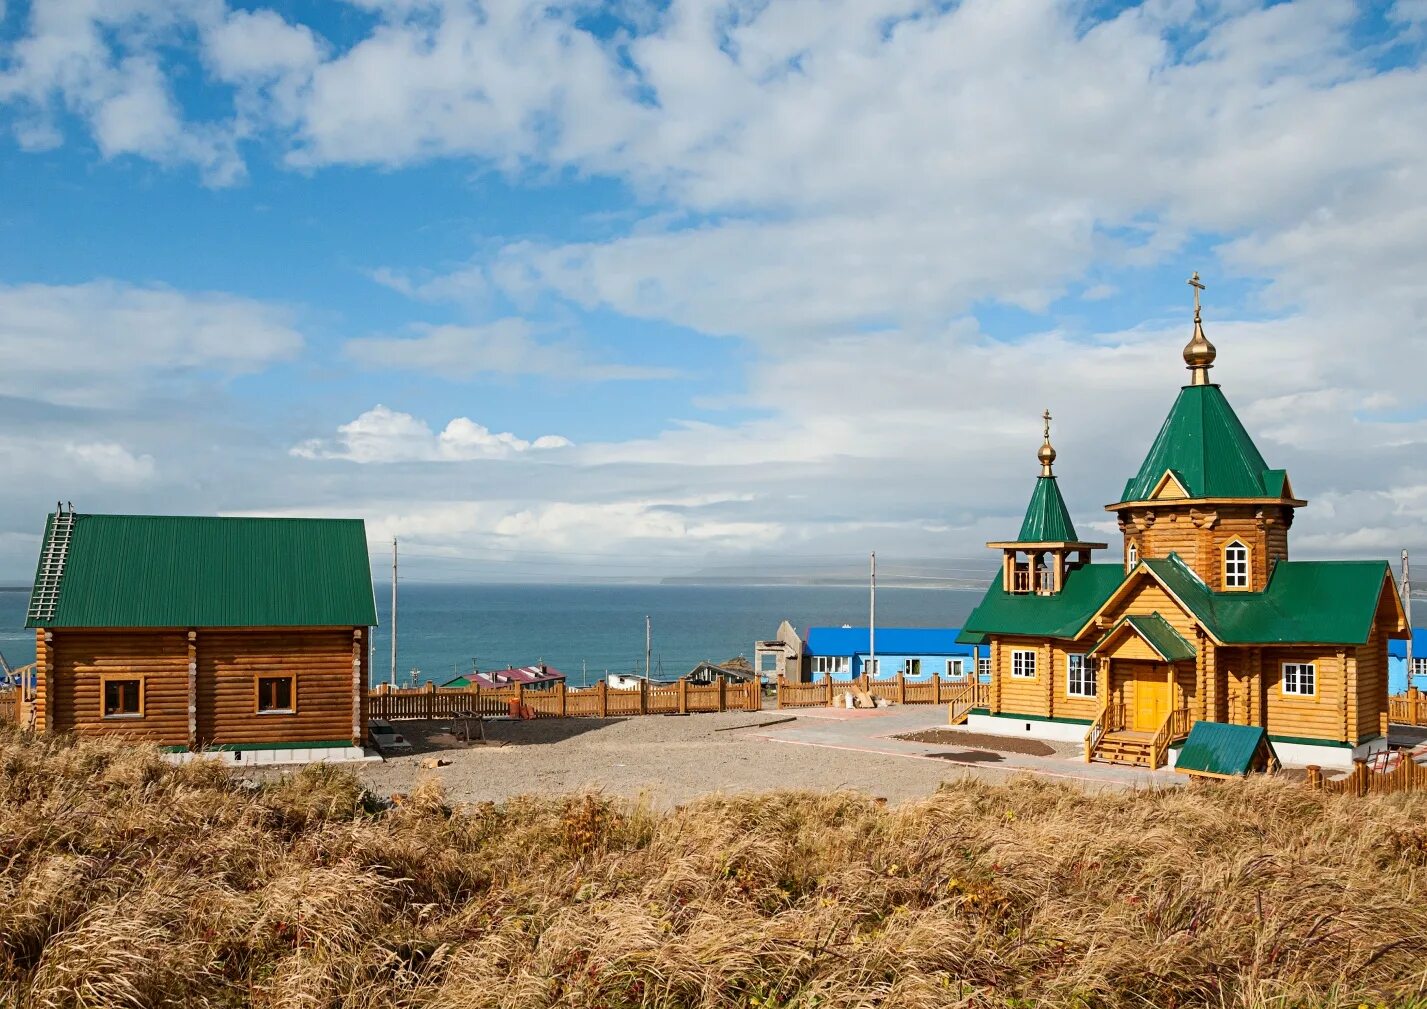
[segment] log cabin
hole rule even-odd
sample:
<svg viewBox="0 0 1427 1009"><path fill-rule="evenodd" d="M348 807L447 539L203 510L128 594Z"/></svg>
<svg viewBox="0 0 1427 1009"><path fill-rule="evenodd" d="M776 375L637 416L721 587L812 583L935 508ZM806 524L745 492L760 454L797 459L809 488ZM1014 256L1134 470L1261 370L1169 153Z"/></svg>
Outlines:
<svg viewBox="0 0 1427 1009"><path fill-rule="evenodd" d="M1017 538L987 544L1002 554L1001 570L962 629L963 640L989 643L992 681L974 705L952 705L952 720L981 731L1084 742L1085 758L1155 767L1171 764L1195 721L1263 727L1284 763L1345 767L1387 746L1388 640L1407 635L1407 620L1387 561L1289 560L1289 530L1304 501L1296 497L1286 471L1269 467L1219 387L1208 378L1217 354L1203 330L1196 273L1193 335L1182 353L1190 374L1136 473L1107 510L1115 514L1123 544L1123 562L1094 562L1093 554L1107 545L1079 538L1054 475L1049 410L1037 457L1041 470Z"/></svg>
<svg viewBox="0 0 1427 1009"><path fill-rule="evenodd" d="M155 744L174 755L217 750L230 762L243 764L360 759L366 734L365 699L369 658L368 638L376 618L364 524L360 520L190 517L82 514L60 507L48 517L26 623L37 635L36 731L119 735Z"/></svg>

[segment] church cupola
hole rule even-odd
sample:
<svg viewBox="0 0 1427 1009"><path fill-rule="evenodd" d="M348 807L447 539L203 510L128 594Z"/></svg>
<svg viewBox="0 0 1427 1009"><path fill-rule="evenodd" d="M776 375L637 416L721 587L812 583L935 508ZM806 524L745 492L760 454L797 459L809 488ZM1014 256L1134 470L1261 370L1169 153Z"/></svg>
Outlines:
<svg viewBox="0 0 1427 1009"><path fill-rule="evenodd" d="M1203 386L1210 385L1208 373L1217 355L1217 350L1204 334L1201 317L1200 292L1206 288L1200 281L1196 270L1188 282L1194 289L1194 309L1193 332L1191 339L1184 349L1183 356L1187 367L1191 373L1191 386Z"/></svg>
<svg viewBox="0 0 1427 1009"><path fill-rule="evenodd" d="M1016 540L988 543L989 548L1003 550L1003 591L1016 594L1053 595L1061 591L1068 571L1090 562L1091 550L1104 548L1107 544L1086 542L1079 539L1052 469L1057 456L1050 437L1051 414L1048 409L1044 414L1043 442L1036 455L1042 468Z"/></svg>

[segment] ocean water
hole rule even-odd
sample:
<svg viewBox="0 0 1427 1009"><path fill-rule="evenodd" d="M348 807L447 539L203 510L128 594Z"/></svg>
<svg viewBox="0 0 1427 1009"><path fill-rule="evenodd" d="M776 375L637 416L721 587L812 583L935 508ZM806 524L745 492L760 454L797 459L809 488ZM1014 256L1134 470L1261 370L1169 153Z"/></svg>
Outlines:
<svg viewBox="0 0 1427 1009"><path fill-rule="evenodd" d="M398 681L442 681L471 669L473 659L482 670L544 661L566 673L572 684L598 681L608 672L627 672L644 667L644 616L652 618L654 671L672 677L686 673L701 660L721 661L741 654L752 660L753 641L773 636L781 620L788 619L801 631L813 625L865 625L868 613L867 589L851 587L660 585L468 585L403 583L399 592ZM958 627L981 594L966 590L878 588L878 626ZM13 666L34 661L33 633L23 630L27 593L0 591L0 649ZM389 584L376 589L380 625L374 636L373 680L383 683L390 675Z"/></svg>

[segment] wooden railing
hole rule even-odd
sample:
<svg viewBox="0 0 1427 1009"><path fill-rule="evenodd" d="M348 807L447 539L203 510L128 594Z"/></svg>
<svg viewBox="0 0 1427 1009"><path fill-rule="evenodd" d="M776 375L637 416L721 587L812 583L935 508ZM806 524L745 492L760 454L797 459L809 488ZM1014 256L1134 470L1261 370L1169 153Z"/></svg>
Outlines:
<svg viewBox="0 0 1427 1009"><path fill-rule="evenodd" d="M682 679L673 684L650 687L647 683L632 689L612 689L604 682L588 688L568 688L563 682L546 689L534 690L515 685L490 688L437 688L433 683L420 688L393 690L384 686L368 693L368 716L387 720L440 719L474 716L516 715L520 717L621 717L658 714L680 714L734 710L753 711L762 709L761 689L757 683L729 684L722 680L709 686L695 686Z"/></svg>
<svg viewBox="0 0 1427 1009"><path fill-rule="evenodd" d="M1122 730L1126 724L1125 704L1111 700L1102 709L1090 726L1085 738L1084 756L1087 763L1092 761L1096 749L1107 733Z"/></svg>
<svg viewBox="0 0 1427 1009"><path fill-rule="evenodd" d="M948 702L948 724L956 725L963 723L972 710L989 706L991 684L973 680L956 684L952 689Z"/></svg>
<svg viewBox="0 0 1427 1009"><path fill-rule="evenodd" d="M1150 758L1150 770L1156 769L1165 763L1170 745L1187 737L1193 722L1189 709L1183 708L1171 712L1159 729L1151 743Z"/></svg>
<svg viewBox="0 0 1427 1009"><path fill-rule="evenodd" d="M1405 694L1388 696L1389 721L1396 724L1414 726L1427 726L1427 694L1415 687L1409 687Z"/></svg>
<svg viewBox="0 0 1427 1009"><path fill-rule="evenodd" d="M1307 769L1307 784L1309 788L1336 794L1359 796L1409 791L1427 791L1427 767L1416 763L1409 757L1404 757L1394 770L1383 772L1373 771L1365 761L1355 761L1353 769L1349 775L1336 781L1324 781L1321 767L1311 764Z"/></svg>
<svg viewBox="0 0 1427 1009"><path fill-rule="evenodd" d="M940 704L949 701L960 689L971 686L989 689L989 684L976 684L965 678L936 677L910 678L899 672L896 676L877 679L864 676L849 680L834 680L828 675L809 683L794 683L780 677L777 683L777 706L781 708L824 707L837 704L848 690L863 691L874 698L884 699L891 704Z"/></svg>

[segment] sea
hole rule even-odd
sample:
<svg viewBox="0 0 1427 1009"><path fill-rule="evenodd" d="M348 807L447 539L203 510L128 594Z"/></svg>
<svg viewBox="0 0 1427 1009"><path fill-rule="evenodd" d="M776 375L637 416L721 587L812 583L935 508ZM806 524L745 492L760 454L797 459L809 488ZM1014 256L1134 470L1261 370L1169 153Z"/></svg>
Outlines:
<svg viewBox="0 0 1427 1009"><path fill-rule="evenodd" d="M866 587L809 586L661 585L474 585L402 583L399 592L397 668L398 683L442 682L477 667L486 670L544 662L564 672L573 686L597 682L609 672L643 671L646 615L652 624L652 674L673 679L705 660L719 662L741 655L752 661L754 641L772 637L784 618L801 632L812 626L867 624L869 601ZM879 587L877 594L878 627L958 627L980 598L980 592L957 589ZM28 592L0 590L0 650L13 667L34 661L34 632L23 630ZM374 634L373 680L382 683L391 676L390 584L375 588L380 625Z"/></svg>

